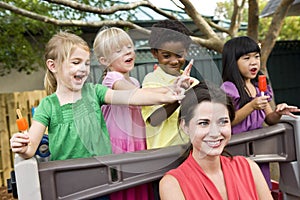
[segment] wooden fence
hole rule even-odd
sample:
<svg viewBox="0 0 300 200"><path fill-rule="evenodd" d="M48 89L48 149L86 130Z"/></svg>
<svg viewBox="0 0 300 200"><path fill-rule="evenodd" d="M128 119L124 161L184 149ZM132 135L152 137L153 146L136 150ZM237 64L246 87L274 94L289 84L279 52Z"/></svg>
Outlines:
<svg viewBox="0 0 300 200"><path fill-rule="evenodd" d="M16 121L17 117L16 110L18 108L20 109L22 114L27 120L30 127L32 115L32 108L37 106L41 99L46 96L46 92L43 90L37 90L38 91L8 93L6 94L0 94L0 154L0 186L6 186L7 184L6 180L10 177L10 173L13 169L14 156L10 149L10 144L9 140L13 133L18 132Z"/></svg>

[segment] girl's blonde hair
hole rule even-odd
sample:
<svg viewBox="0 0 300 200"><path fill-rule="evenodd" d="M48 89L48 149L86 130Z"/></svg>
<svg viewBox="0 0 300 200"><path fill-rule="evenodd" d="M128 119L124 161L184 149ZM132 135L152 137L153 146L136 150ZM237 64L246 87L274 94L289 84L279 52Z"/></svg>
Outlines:
<svg viewBox="0 0 300 200"><path fill-rule="evenodd" d="M63 31L60 31L60 32L54 35L49 41L46 46L44 56L45 62L49 59L55 60L58 65L58 70L59 72L64 61L69 59L74 50L78 47L90 52L90 49L87 43L80 37L74 34ZM56 91L57 87L57 81L55 76L47 67L45 76L44 81L44 86L48 95L53 93Z"/></svg>
<svg viewBox="0 0 300 200"><path fill-rule="evenodd" d="M94 41L93 46L94 53L97 59L101 57L103 57L108 58L115 50L124 46L125 45L131 44L133 47L133 42L129 35L123 30L119 28L115 27L105 27L99 31Z"/></svg>

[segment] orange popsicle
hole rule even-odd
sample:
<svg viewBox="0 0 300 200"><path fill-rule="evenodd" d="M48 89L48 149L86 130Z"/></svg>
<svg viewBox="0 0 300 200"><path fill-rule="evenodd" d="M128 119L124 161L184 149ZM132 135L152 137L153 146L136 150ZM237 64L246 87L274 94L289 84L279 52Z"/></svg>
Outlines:
<svg viewBox="0 0 300 200"><path fill-rule="evenodd" d="M24 132L27 131L28 127L28 124L25 118L23 118L21 113L20 109L18 109L16 110L18 117L18 119L16 121L19 131L20 131Z"/></svg>
<svg viewBox="0 0 300 200"><path fill-rule="evenodd" d="M264 92L268 91L267 90L267 84L266 75L259 75L258 79L259 78L258 82L259 90L261 91L261 95L264 96Z"/></svg>

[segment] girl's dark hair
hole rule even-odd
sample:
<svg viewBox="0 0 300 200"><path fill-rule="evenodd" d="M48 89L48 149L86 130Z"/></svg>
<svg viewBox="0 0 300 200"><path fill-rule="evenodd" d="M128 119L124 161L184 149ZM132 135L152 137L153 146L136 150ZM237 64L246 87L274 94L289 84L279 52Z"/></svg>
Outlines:
<svg viewBox="0 0 300 200"><path fill-rule="evenodd" d="M151 33L149 39L149 46L153 49L159 49L161 45L167 42L171 42L173 41L178 42L178 41L182 42L185 48L188 49L192 41L190 37L191 33L187 27L181 22L177 20L172 20L166 19L168 20L163 20L158 22L152 26L151 31Z"/></svg>
<svg viewBox="0 0 300 200"><path fill-rule="evenodd" d="M207 82L200 82L200 83L196 85L187 91L184 98L181 103L181 107L180 107L178 123L182 120L184 120L187 125L194 116L194 111L197 105L205 101L222 104L226 106L228 110L229 114L230 122L231 120L232 122L235 117L235 109L232 102L231 98L221 89L215 85L211 83Z"/></svg>
<svg viewBox="0 0 300 200"><path fill-rule="evenodd" d="M237 63L238 59L242 56L252 52L256 52L260 54L261 54L260 48L258 44L252 39L250 37L244 36L240 36L242 37L237 37L230 40L226 42L223 48L222 57L222 66L223 70L222 74L222 78L224 82L227 81L234 83L238 90L240 97L240 101L239 103L241 108L243 106L250 101L251 101L251 97L250 97L245 89L245 84L244 79L239 70ZM258 83L258 76L263 74L260 70L256 77L257 78L251 80L252 84L257 85Z"/></svg>

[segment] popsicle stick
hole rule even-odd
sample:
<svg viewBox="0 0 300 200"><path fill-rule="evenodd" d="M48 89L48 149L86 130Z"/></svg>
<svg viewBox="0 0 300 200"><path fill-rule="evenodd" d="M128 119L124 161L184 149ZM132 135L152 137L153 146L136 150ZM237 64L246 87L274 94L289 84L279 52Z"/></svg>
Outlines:
<svg viewBox="0 0 300 200"><path fill-rule="evenodd" d="M17 114L19 119L23 118L22 117L22 113L21 113L20 109L16 109Z"/></svg>

